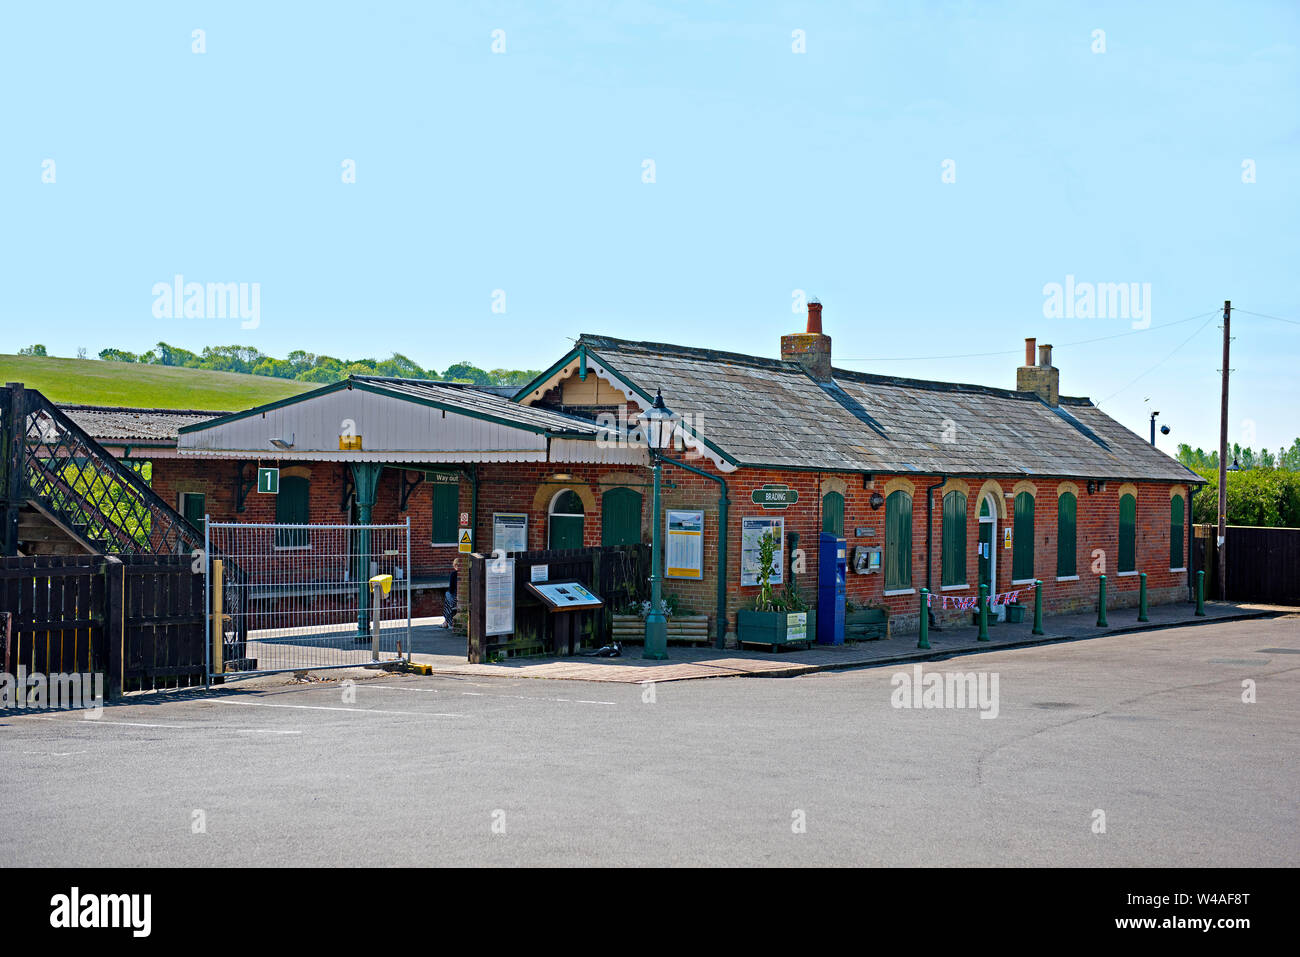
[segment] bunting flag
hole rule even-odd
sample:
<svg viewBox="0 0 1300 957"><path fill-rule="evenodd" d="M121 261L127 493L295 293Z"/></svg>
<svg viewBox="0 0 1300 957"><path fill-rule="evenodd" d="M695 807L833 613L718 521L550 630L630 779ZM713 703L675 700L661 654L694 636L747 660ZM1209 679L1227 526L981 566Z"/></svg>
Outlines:
<svg viewBox="0 0 1300 957"><path fill-rule="evenodd" d="M928 606L933 607L936 597L941 598L941 608L978 609L978 598L943 595L937 596L933 593L928 593ZM991 605L1000 605L1018 603L1019 596L1024 589L989 595Z"/></svg>

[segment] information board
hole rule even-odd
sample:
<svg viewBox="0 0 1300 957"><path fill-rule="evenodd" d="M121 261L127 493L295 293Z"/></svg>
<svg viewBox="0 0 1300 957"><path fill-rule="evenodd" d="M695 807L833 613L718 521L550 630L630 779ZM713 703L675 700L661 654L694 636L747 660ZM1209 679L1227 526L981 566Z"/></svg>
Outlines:
<svg viewBox="0 0 1300 957"><path fill-rule="evenodd" d="M559 611L571 609L592 608L603 606L603 601L578 582L529 583L529 588L540 597L554 610Z"/></svg>
<svg viewBox="0 0 1300 957"><path fill-rule="evenodd" d="M703 560L703 533L704 511L668 510L666 514L665 576L670 578L701 579Z"/></svg>
<svg viewBox="0 0 1300 957"><path fill-rule="evenodd" d="M783 583L785 541L783 516L742 517L741 562L741 586L758 586L758 551L760 538L766 534L772 534L777 538L778 548L774 557L774 572L769 580L769 584L778 585Z"/></svg>
<svg viewBox="0 0 1300 957"><path fill-rule="evenodd" d="M485 577L484 623L486 635L490 636L513 633L514 628L514 600L515 560L511 559L484 561Z"/></svg>
<svg viewBox="0 0 1300 957"><path fill-rule="evenodd" d="M493 513L493 552L499 550L508 553L527 551L527 513Z"/></svg>

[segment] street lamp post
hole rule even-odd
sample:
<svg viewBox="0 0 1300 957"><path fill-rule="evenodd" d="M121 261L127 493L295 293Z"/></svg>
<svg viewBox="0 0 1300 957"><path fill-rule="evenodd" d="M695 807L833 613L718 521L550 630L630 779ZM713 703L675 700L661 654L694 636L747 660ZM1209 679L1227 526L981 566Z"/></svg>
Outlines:
<svg viewBox="0 0 1300 957"><path fill-rule="evenodd" d="M667 660L667 619L661 608L661 557L660 524L662 463L660 453L671 446L675 434L676 416L665 407L661 393L658 389L653 405L640 416L653 467L653 486L651 564L651 606L646 618L643 659Z"/></svg>

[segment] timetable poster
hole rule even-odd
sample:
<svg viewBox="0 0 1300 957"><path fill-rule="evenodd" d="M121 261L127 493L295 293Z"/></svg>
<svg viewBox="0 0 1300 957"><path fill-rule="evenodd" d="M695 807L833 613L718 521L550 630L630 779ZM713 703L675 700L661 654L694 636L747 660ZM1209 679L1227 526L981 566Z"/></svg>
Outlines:
<svg viewBox="0 0 1300 957"><path fill-rule="evenodd" d="M754 586L759 584L758 572L759 568L759 544L762 537L768 533L776 538L778 545L774 559L774 572L769 580L769 584L776 585L783 583L784 537L784 516L762 516L760 517L746 517L742 519L741 564L741 586Z"/></svg>
<svg viewBox="0 0 1300 957"><path fill-rule="evenodd" d="M671 578L702 579L703 553L703 533L704 515L703 511L670 510L666 512L666 529L665 576Z"/></svg>

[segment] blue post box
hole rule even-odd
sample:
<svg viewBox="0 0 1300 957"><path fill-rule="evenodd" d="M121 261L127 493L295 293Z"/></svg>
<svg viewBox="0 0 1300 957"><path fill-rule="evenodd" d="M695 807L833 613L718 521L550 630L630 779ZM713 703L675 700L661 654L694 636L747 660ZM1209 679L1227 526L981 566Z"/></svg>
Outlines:
<svg viewBox="0 0 1300 957"><path fill-rule="evenodd" d="M819 644L843 645L845 634L845 619L847 556L846 540L823 532L820 536L817 617L817 640Z"/></svg>

